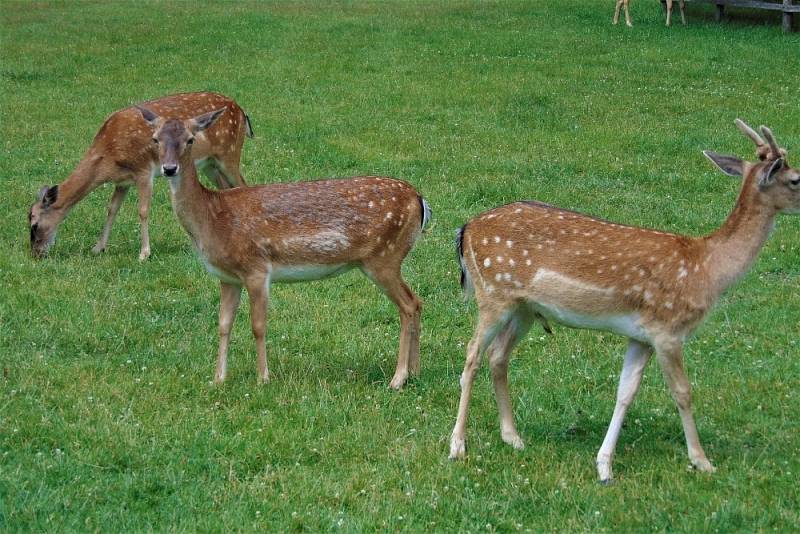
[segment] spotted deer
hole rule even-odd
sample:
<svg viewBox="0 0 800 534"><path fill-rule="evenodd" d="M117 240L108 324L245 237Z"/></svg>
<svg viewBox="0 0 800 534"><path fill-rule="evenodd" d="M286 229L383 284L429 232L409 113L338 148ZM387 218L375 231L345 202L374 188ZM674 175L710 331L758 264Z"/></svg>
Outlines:
<svg viewBox="0 0 800 534"><path fill-rule="evenodd" d="M108 209L107 218L100 237L93 249L94 253L102 253L106 248L114 219L131 185L135 185L138 191L138 208L141 231L141 247L139 259L144 260L150 256L148 217L152 194L153 179L159 170L157 150L152 140L152 133L135 107L131 106L117 111L108 117L95 136L91 146L71 174L59 185L42 187L28 215L30 230L31 255L36 259L46 255L54 241L58 227L74 206L100 185L110 182L115 185ZM234 100L215 92L177 94L149 101L143 104L168 118L186 119L211 110L224 109L225 113L215 126L198 135L193 152L196 164L200 166L218 188L227 188L246 185L239 169L240 157L245 136L253 137L249 119Z"/></svg>
<svg viewBox="0 0 800 534"><path fill-rule="evenodd" d="M245 287L249 296L252 328L257 348L259 382L269 381L265 337L266 318L270 287L273 282L296 282L330 277L357 267L383 291L399 309L401 330L397 366L389 387L400 389L410 374L419 372L419 339L422 302L402 278L401 265L429 219L430 211L427 203L408 183L392 178L367 176L344 179L272 184L216 191L206 189L198 180L192 152L193 141L220 119L224 108L185 120L162 118L144 105L138 110L153 130L152 137L159 148L158 156L163 174L169 179L173 208L180 223L188 234L200 259L208 271L220 281L219 344L215 381L220 384L226 377L228 342L232 324L240 301L241 288Z"/></svg>
<svg viewBox="0 0 800 534"><path fill-rule="evenodd" d="M699 471L714 472L699 441L691 406L691 391L683 363L683 345L722 293L749 270L766 240L778 213L800 213L800 172L788 165L785 154L768 128L760 127L767 142L738 119L736 124L755 141L762 160L754 163L708 151L703 152L723 173L744 179L736 206L719 229L705 237L691 237L609 222L534 201L514 203L485 212L468 222L456 235L464 289L474 291L479 314L476 328L468 347L461 382L461 399L449 449L452 460L465 456L466 419L473 381L483 352L488 354L503 440L519 450L524 445L515 427L508 390L507 373L510 351L536 321L548 329L551 322L571 327L609 331L629 338L610 426L596 458L600 481L612 480L612 459L625 414L637 393L645 366L654 352L679 411L691 463Z"/></svg>

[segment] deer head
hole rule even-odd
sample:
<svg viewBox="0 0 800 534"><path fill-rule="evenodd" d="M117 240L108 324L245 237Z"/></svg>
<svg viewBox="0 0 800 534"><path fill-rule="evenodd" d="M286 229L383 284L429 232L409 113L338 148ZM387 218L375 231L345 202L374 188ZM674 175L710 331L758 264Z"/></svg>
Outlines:
<svg viewBox="0 0 800 534"><path fill-rule="evenodd" d="M774 208L777 213L800 214L800 172L787 164L787 151L779 146L771 130L765 126L760 127L761 132L766 141L742 121L736 118L736 125L744 134L755 142L760 162L750 163L735 156L718 154L711 151L703 151L705 155L724 173L730 176L743 178L746 182L751 182L765 205Z"/></svg>
<svg viewBox="0 0 800 534"><path fill-rule="evenodd" d="M28 217L30 236L31 255L38 259L46 255L55 238L58 225L62 218L60 213L52 206L58 198L58 185L53 186L43 186L38 193L36 201L29 210Z"/></svg>
<svg viewBox="0 0 800 534"><path fill-rule="evenodd" d="M179 176L182 170L181 162L186 162L186 158L190 157L192 145L196 134L210 127L226 109L222 108L187 120L173 119L165 119L157 115L150 110L141 106L136 106L144 119L154 130L152 140L157 145L162 174L167 177Z"/></svg>

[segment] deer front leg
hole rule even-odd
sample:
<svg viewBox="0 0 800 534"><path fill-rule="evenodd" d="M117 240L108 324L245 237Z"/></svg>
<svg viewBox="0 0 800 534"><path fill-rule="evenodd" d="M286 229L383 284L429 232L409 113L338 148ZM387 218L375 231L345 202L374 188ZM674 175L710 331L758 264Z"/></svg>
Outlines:
<svg viewBox="0 0 800 534"><path fill-rule="evenodd" d="M666 26L670 26L671 24L671 15L673 3L673 0L666 0L666 8L667 12L666 21Z"/></svg>
<svg viewBox="0 0 800 534"><path fill-rule="evenodd" d="M687 23L685 15L685 0L680 0L679 5L681 16L683 26L684 25L688 24Z"/></svg>
<svg viewBox="0 0 800 534"><path fill-rule="evenodd" d="M130 187L117 185L114 190L109 204L106 221L100 237L92 250L93 253L98 254L103 252L106 248L113 223L123 201Z"/></svg>
<svg viewBox="0 0 800 534"><path fill-rule="evenodd" d="M257 351L257 355L258 383L265 384L269 382L269 376L265 338L269 292L269 278L265 276L256 276L248 280L247 287L251 310L251 324Z"/></svg>
<svg viewBox="0 0 800 534"><path fill-rule="evenodd" d="M145 179L142 179L137 182L138 198L138 212L140 224L141 240L141 248L139 258L140 262L148 259L151 253L150 249L148 216L152 197L152 176L148 175Z"/></svg>
<svg viewBox="0 0 800 534"><path fill-rule="evenodd" d="M220 171L225 175L230 187L239 187L247 185L240 171L240 151L237 153L230 153L224 157L221 161L215 162Z"/></svg>
<svg viewBox="0 0 800 534"><path fill-rule="evenodd" d="M682 345L678 342L668 342L656 346L657 358L674 400L677 404L683 427L689 456L692 465L695 469L705 472L715 472L714 468L708 459L700 443L692 411L691 387L683 366Z"/></svg>
<svg viewBox="0 0 800 534"><path fill-rule="evenodd" d="M617 442L627 410L638 391L644 370L652 354L652 348L635 340L630 340L625 357L618 387L616 404L607 433L597 456L597 469L600 482L606 484L612 481L612 462Z"/></svg>
<svg viewBox="0 0 800 534"><path fill-rule="evenodd" d="M223 383L226 377L227 367L227 356L230 332L239 306L241 294L241 287L223 282L220 282L219 338L219 347L215 377L214 381L218 384Z"/></svg>

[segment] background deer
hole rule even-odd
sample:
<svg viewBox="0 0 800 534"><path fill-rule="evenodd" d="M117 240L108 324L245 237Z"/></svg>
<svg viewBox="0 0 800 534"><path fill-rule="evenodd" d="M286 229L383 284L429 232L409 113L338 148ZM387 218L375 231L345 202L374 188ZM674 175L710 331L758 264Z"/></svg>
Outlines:
<svg viewBox="0 0 800 534"><path fill-rule="evenodd" d="M620 9L624 7L625 19L627 27L632 27L632 23L629 11L629 0L617 0L614 16L612 22L615 26L619 20ZM665 0L666 4L666 25L671 26L671 16L673 4L673 0ZM685 9L685 0L679 0L679 6L682 22L686 26Z"/></svg>
<svg viewBox="0 0 800 534"><path fill-rule="evenodd" d="M170 181L172 203L176 216L190 237L199 257L209 272L220 280L219 348L215 380L219 384L225 380L229 335L239 303L242 285L246 288L250 299L252 327L258 354L258 378L261 383L269 381L265 340L265 329L270 286L272 282L295 282L325 278L358 267L392 300L399 310L401 329L397 366L390 387L400 389L410 373L418 373L421 301L403 280L400 266L430 217L429 205L409 184L392 178L372 177L265 185L217 191L207 190L198 180L191 149L193 141L220 119L224 108L187 120L161 118L148 108L139 107L141 114L154 130L152 136L158 145L162 172Z"/></svg>
<svg viewBox="0 0 800 534"><path fill-rule="evenodd" d="M153 142L150 129L133 106L112 113L103 124L85 155L67 179L59 185L42 187L28 215L30 228L31 254L35 259L44 256L54 241L58 227L74 205L99 186L107 182L115 183L103 231L92 252L101 253L106 248L114 219L131 185L135 185L138 191L138 207L141 230L141 247L139 259L144 260L150 256L148 217L152 194L152 180L159 171L157 150ZM196 162L220 189L245 185L239 169L240 158L244 136L253 137L248 117L234 100L216 93L204 92L172 95L146 102L147 106L166 117L184 119L215 109L225 109L225 115L215 126L197 137L197 142L193 151Z"/></svg>
<svg viewBox="0 0 800 534"><path fill-rule="evenodd" d="M738 200L725 223L710 236L695 238L608 222L536 202L519 202L494 209L477 216L460 229L457 238L464 290L474 289L480 317L467 351L458 415L451 439L450 458L464 457L466 424L471 387L483 353L488 352L503 440L518 449L524 447L513 420L507 378L509 353L535 321L548 328L549 321L572 327L611 331L629 338L612 419L596 460L600 481L612 480L612 458L625 414L637 392L645 366L654 352L679 410L691 463L698 471L714 471L701 446L692 413L690 385L683 367L683 344L723 292L749 269L769 234L777 213L800 213L800 173L788 165L769 128L761 127L766 143L740 120L736 124L755 141L764 161L753 163L711 152L703 153L726 174L744 178Z"/></svg>

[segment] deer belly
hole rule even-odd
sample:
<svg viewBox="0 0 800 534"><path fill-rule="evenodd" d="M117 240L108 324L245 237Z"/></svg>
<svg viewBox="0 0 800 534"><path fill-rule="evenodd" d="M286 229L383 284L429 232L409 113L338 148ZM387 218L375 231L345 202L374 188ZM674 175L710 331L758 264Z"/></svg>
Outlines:
<svg viewBox="0 0 800 534"><path fill-rule="evenodd" d="M289 265L283 265L273 264L269 279L273 282L282 282L287 283L316 280L334 276L341 274L353 268L352 264Z"/></svg>
<svg viewBox="0 0 800 534"><path fill-rule="evenodd" d="M552 322L578 329L587 329L608 331L644 342L648 342L648 338L644 329L641 324L640 316L636 313L627 313L600 315L590 315L554 305L538 302L531 305L532 309Z"/></svg>
<svg viewBox="0 0 800 534"><path fill-rule="evenodd" d="M615 287L603 287L556 272L540 268L534 276L531 282L533 297L529 302L533 309L551 321L575 328L601 330L609 331L641 341L647 341L645 332L641 324L641 319L638 313L620 309L621 303Z"/></svg>

